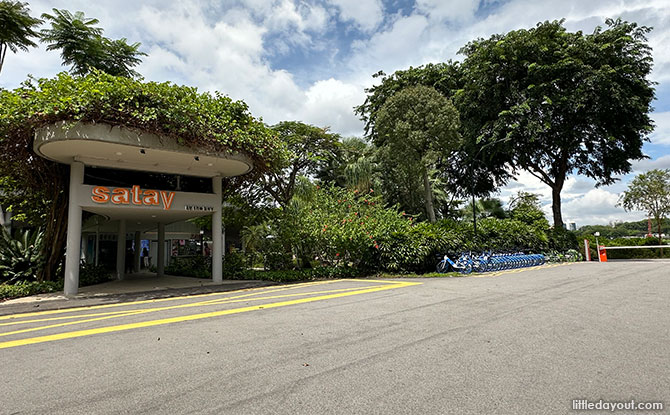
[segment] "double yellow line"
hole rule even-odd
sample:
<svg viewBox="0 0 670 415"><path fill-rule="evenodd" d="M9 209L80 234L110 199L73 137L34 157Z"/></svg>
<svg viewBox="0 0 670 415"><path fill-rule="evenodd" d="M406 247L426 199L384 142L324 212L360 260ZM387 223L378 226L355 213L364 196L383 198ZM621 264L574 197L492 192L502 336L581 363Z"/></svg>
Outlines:
<svg viewBox="0 0 670 415"><path fill-rule="evenodd" d="M301 298L237 308L131 323L66 332L36 337L0 342L0 349L100 334L202 319L246 312L287 306L369 293L410 286L420 284L413 282L374 280L336 280L352 282L372 282L377 284L365 286L274 295L266 295L273 293L332 283L336 281L325 281L293 285L270 289L266 288L242 290L250 293L190 303L159 307L124 310L109 312L81 314L23 320L27 317L38 317L118 307L214 296L221 296L223 293L213 293L191 296L113 304L21 314L8 316L0 316L1 326L9 326L23 324L40 323L73 319L78 320L57 323L0 333L0 337L20 334L35 331L59 328L79 324L169 310L242 302L272 300L282 298L297 297Z"/></svg>

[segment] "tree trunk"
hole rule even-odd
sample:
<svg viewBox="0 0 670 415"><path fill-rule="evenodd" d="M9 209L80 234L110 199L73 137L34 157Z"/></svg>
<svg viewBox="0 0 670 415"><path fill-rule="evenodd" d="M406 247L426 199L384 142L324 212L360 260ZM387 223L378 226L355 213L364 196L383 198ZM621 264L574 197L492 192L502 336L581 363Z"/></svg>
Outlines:
<svg viewBox="0 0 670 415"><path fill-rule="evenodd" d="M563 222L561 210L561 196L560 194L562 189L562 185L556 185L552 187L552 211L553 215L554 229L563 228Z"/></svg>
<svg viewBox="0 0 670 415"><path fill-rule="evenodd" d="M423 174L425 197L425 206L426 210L430 223L436 223L436 218L433 203L433 199L432 190L428 176L428 172L425 166L423 170Z"/></svg>
<svg viewBox="0 0 670 415"><path fill-rule="evenodd" d="M64 258L65 244L67 237L67 217L68 197L64 189L68 189L68 181L65 170L58 167L52 170L51 195L51 200L46 221L44 235L44 249L45 264L43 269L38 277L39 280L50 281L54 281L58 279L58 272Z"/></svg>

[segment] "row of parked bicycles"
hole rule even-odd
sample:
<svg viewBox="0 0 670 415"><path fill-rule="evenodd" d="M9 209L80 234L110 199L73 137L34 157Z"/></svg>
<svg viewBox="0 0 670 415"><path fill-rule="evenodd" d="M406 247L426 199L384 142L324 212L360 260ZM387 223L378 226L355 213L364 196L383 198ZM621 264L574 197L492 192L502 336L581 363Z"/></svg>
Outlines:
<svg viewBox="0 0 670 415"><path fill-rule="evenodd" d="M580 260L580 254L575 250L569 250L564 253L553 251L546 254L538 254L519 252L509 252L499 253L491 251L486 251L480 254L467 253L463 252L457 260L452 260L448 255L444 255L437 265L437 273L444 273L450 271L454 271L466 274L473 272L489 272L528 267L543 265L548 262L574 262Z"/></svg>

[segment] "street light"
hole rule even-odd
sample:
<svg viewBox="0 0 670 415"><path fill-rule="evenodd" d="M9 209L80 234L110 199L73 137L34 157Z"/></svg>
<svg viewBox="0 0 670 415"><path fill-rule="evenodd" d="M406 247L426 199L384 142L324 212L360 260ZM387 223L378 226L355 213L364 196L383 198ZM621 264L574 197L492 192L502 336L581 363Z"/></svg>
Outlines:
<svg viewBox="0 0 670 415"><path fill-rule="evenodd" d="M594 235L596 238L596 249L599 261L600 262L601 262L600 251L599 247L598 238L600 235L600 233L599 232L595 232Z"/></svg>

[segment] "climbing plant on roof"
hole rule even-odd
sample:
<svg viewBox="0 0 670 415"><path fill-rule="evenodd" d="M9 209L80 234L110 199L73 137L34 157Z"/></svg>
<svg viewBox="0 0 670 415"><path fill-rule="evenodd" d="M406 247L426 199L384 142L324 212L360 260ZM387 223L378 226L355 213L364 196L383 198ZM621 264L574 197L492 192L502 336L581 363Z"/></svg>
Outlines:
<svg viewBox="0 0 670 415"><path fill-rule="evenodd" d="M174 138L183 146L217 152L239 153L249 158L255 166L250 174L230 180L226 188L230 189L241 182L251 180L282 162L285 155L285 146L275 133L251 115L247 105L241 101L235 101L221 93L201 93L195 88L176 85L170 82L149 82L114 76L96 70L84 76L74 76L64 72L51 79L28 79L17 90L0 90L0 151L4 155L0 168L0 204L11 209L15 215L31 224L45 227L45 241L47 264L42 279L53 280L63 253L65 239L68 174L67 167L39 157L32 150L35 129L57 122L103 123Z"/></svg>

